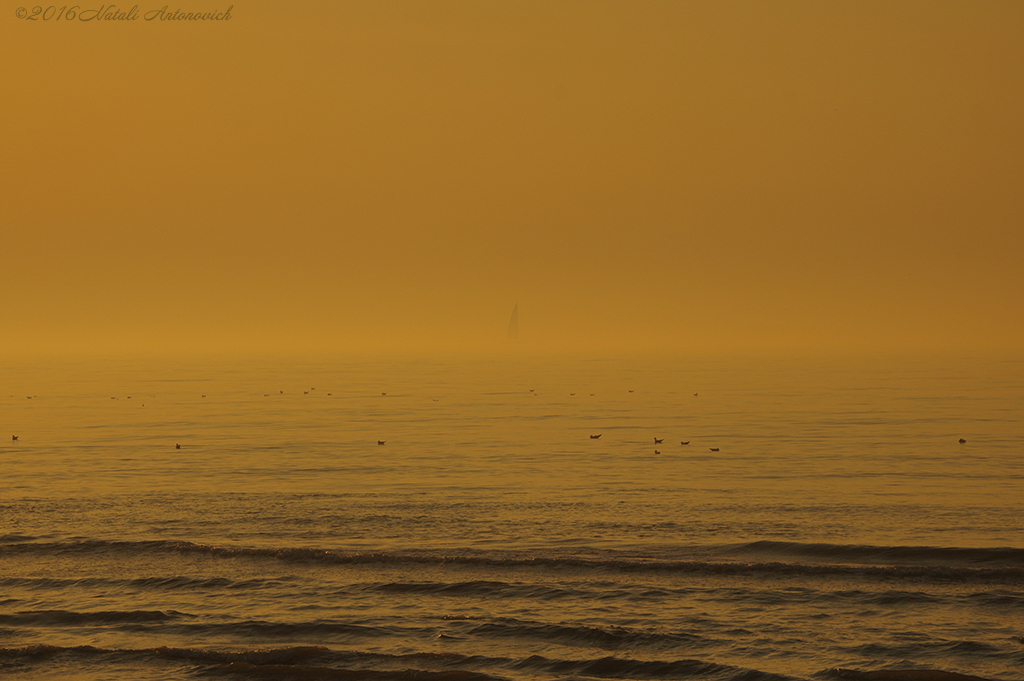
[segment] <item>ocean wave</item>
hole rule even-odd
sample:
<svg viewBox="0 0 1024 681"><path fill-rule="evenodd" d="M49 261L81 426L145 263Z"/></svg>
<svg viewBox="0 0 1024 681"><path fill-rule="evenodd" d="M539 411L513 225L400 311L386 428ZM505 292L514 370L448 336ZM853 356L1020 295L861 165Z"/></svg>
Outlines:
<svg viewBox="0 0 1024 681"><path fill-rule="evenodd" d="M12 614L0 614L0 626L13 627L61 627L102 626L121 631L140 631L193 636L232 636L240 640L257 639L329 638L333 641L415 635L428 639L434 632L430 630L393 626L379 626L329 620L322 620L291 622L256 620L229 621L225 622L203 621L196 615L174 611L90 611L47 610L43 611L24 611Z"/></svg>
<svg viewBox="0 0 1024 681"><path fill-rule="evenodd" d="M856 646L846 649L851 653L870 658L907 659L929 655L977 657L982 656L998 656L1004 654L1003 650L994 646L980 642L964 640L952 640L950 641L926 641L894 644L886 643L869 643Z"/></svg>
<svg viewBox="0 0 1024 681"><path fill-rule="evenodd" d="M828 675L836 678L854 681L989 681L981 677L940 670L915 669L877 670L864 671L839 668L829 670Z"/></svg>
<svg viewBox="0 0 1024 681"><path fill-rule="evenodd" d="M162 632L181 635L198 636L228 636L242 640L250 639L261 640L273 639L280 640L316 638L320 640L328 639L333 642L383 638L394 636L405 637L411 635L420 635L426 639L434 632L410 627L365 625L333 620L322 620L291 622L256 620L245 620L232 622L180 623L160 628Z"/></svg>
<svg viewBox="0 0 1024 681"><path fill-rule="evenodd" d="M235 580L221 577L197 578L178 576L171 577L115 578L90 577L86 578L54 578L14 577L0 578L0 586L45 590L75 588L108 587L165 590L257 590L275 587L294 581L295 578L286 576L274 578Z"/></svg>
<svg viewBox="0 0 1024 681"><path fill-rule="evenodd" d="M125 611L79 612L55 610L51 611L29 611L0 616L0 624L9 627L58 627L103 626L122 631L147 632L151 634L197 637L227 637L238 641L297 640L315 640L334 643L393 637L416 640L430 640L438 636L437 628L356 623L329 619L298 621L243 620L239 621L202 621L197 616L173 611ZM685 632L656 632L524 621L511 618L483 622L468 620L474 625L459 634L479 639L535 640L563 645L613 650L625 648L707 647L717 642L698 635Z"/></svg>
<svg viewBox="0 0 1024 681"><path fill-rule="evenodd" d="M992 548L939 547L927 546L882 546L768 541L764 540L726 547L726 553L737 555L762 555L794 558L829 563L853 563L877 565L915 565L1024 567L1024 549L1008 547Z"/></svg>
<svg viewBox="0 0 1024 681"><path fill-rule="evenodd" d="M549 659L539 656L533 656L509 666L516 670L565 676L637 679L661 679L698 677L737 681L785 681L794 678L773 673L698 660L649 661L607 657L589 660L573 660Z"/></svg>
<svg viewBox="0 0 1024 681"><path fill-rule="evenodd" d="M57 657L90 660L101 658L167 659L201 663L225 663L244 661L260 664L300 664L331 652L328 648L320 646L303 646L275 649L240 651L221 651L190 648L155 647L142 649L122 648L106 649L87 645L66 647L44 644L38 644L15 648L0 648L0 660L49 660Z"/></svg>
<svg viewBox="0 0 1024 681"><path fill-rule="evenodd" d="M554 586L549 584L515 583L493 580L472 580L464 582L362 582L350 583L328 592L333 595L351 595L363 592L376 592L389 595L426 596L468 598L518 598L544 601L566 599L599 599L603 600L658 601L667 597L692 594L694 589L671 589L646 586L634 587L606 583L595 588ZM77 589L128 589L166 591L251 591L293 588L299 577L287 576L236 580L222 577L197 578L180 576L165 577L121 578L88 577L78 578L28 577L0 577L0 587L45 591Z"/></svg>
<svg viewBox="0 0 1024 681"><path fill-rule="evenodd" d="M996 590L966 594L962 597L976 605L986 607L1015 608L1020 608L1024 611L1024 594L1018 591Z"/></svg>
<svg viewBox="0 0 1024 681"><path fill-rule="evenodd" d="M353 552L308 548L238 547L163 540L137 541L82 540L61 542L23 542L0 545L0 555L85 555L119 554L140 555L167 554L206 555L226 559L237 558L271 560L291 564L316 563L341 565L440 566L509 569L540 569L557 571L640 572L733 576L737 575L782 576L841 576L950 582L1019 582L1024 579L1024 549L949 549L922 547L870 547L774 542L756 542L722 549L722 560L672 560L649 558L604 558L561 556L531 556L478 553L378 552ZM796 557L833 558L837 563L740 561L735 558L750 554L771 555L788 553ZM861 556L863 560L873 555L905 558L907 564L849 564L849 556ZM935 564L943 555L949 562Z"/></svg>
<svg viewBox="0 0 1024 681"><path fill-rule="evenodd" d="M162 623L197 616L175 611L151 611L145 610L80 612L64 610L42 610L40 611L23 611L12 614L0 614L0 625L15 626L77 626L152 623Z"/></svg>
<svg viewBox="0 0 1024 681"><path fill-rule="evenodd" d="M604 649L613 649L670 645L674 647L685 646L704 646L714 643L701 636L684 632L647 632L624 629L606 629L594 627L524 622L512 619L483 623L470 630L468 634L476 636L521 639L533 639L570 646L594 647Z"/></svg>
<svg viewBox="0 0 1024 681"><path fill-rule="evenodd" d="M242 662L235 662L229 664L210 667L196 673L201 676L239 676L250 679L269 679L273 681L304 681L308 679L337 679L347 681L370 679L381 681L505 681L501 678L485 674L462 671L432 671L412 669L402 670L385 670L343 669L324 667L273 665L258 665Z"/></svg>
<svg viewBox="0 0 1024 681"><path fill-rule="evenodd" d="M17 648L0 648L0 664L18 663L39 666L58 660L63 663L78 661L95 669L96 665L133 661L183 663L191 666L191 674L206 676L239 676L274 679L394 679L398 681L488 681L504 679L509 671L556 677L590 677L616 679L708 678L723 681L793 681L792 677L746 668L693 659L659 661L626 659L610 656L593 659L554 659L536 655L520 659L462 655L454 653L419 652L397 655L332 650L317 645L265 650L223 651L186 648L106 649L89 646L64 647L48 645L34 645Z"/></svg>
<svg viewBox="0 0 1024 681"><path fill-rule="evenodd" d="M397 582L368 585L366 589L388 593L411 594L463 597L515 597L542 600L555 600L564 598L593 597L593 592L577 589L569 589L537 584L514 584L498 581L474 580L474 581L450 583L442 582Z"/></svg>

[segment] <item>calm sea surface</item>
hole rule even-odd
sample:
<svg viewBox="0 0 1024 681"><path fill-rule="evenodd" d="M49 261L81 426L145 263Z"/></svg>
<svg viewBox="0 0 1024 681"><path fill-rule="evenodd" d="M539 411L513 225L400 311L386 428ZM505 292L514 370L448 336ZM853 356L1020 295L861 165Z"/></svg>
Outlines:
<svg viewBox="0 0 1024 681"><path fill-rule="evenodd" d="M899 681L1024 678L1024 362L994 359L604 359L502 357L497 359L124 360L0 362L0 676L18 679L384 679L483 681L491 679L831 679Z"/></svg>

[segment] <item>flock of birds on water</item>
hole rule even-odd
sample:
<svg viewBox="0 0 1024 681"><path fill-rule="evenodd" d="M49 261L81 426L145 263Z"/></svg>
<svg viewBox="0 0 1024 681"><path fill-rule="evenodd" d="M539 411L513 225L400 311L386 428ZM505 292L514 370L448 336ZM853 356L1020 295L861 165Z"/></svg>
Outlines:
<svg viewBox="0 0 1024 681"><path fill-rule="evenodd" d="M592 440L598 440L602 434L592 434L588 437ZM655 437L654 442L655 445L663 444L663 440ZM711 447L708 451L715 452L720 452L720 447ZM689 446L690 440L680 441L681 446ZM382 446L386 444L386 440L377 440L377 445ZM12 435L12 441L19 441L19 435ZM965 444L967 441L963 438L958 439L959 444ZM308 395L310 391L314 391L315 387L303 392L304 395ZM535 396L538 396L534 389L530 389L529 393ZM182 445L176 442L175 449L181 449ZM661 450L655 449L654 454L661 454ZM381 392L381 396L387 396L387 392ZM269 397L271 393L264 393L264 397ZM333 393L328 392L326 396L333 396ZM432 397L432 401L438 402L438 399ZM284 394L284 390L280 390L278 394ZM31 399L36 396L27 396L27 399ZM634 390L630 388L629 393L634 393ZM698 393L694 392L694 397L698 397ZM577 394L573 392L569 396L574 396ZM207 394L202 394L201 397L205 398ZM589 393L593 397L597 393ZM131 400L131 395L126 397ZM116 396L110 399L118 399Z"/></svg>

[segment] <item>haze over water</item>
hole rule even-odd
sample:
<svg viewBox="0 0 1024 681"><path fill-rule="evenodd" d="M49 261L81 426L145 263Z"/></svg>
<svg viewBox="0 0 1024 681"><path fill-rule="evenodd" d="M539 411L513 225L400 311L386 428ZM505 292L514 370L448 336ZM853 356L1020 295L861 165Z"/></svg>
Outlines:
<svg viewBox="0 0 1024 681"><path fill-rule="evenodd" d="M0 57L8 65L0 111L4 197L0 204L0 308L6 321L0 351L20 353L482 351L501 350L513 305L519 305L523 344L539 351L783 352L1017 352L1024 329L1024 197L1024 89L1024 6L1014 1L714 2L639 0L625 2L308 0L300 9L251 0L223 21L69 21L17 19L14 8L0 22Z"/></svg>
<svg viewBox="0 0 1024 681"><path fill-rule="evenodd" d="M487 359L113 360L6 365L2 425L20 438L0 444L4 467L0 588L1 665L24 678L190 678L196 674L285 678L382 674L405 679L416 670L446 675L470 672L482 678L805 678L886 670L939 670L1005 680L1020 676L1024 563L1021 447L1024 364L1015 360L897 359L548 358L507 356Z"/></svg>

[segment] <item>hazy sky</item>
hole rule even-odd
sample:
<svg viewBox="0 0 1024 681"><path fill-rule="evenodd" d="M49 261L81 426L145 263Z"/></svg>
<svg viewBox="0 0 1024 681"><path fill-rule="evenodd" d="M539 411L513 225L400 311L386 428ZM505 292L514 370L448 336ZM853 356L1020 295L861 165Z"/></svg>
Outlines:
<svg viewBox="0 0 1024 681"><path fill-rule="evenodd" d="M519 303L521 345L534 348L724 350L1019 350L1024 313L1024 2L805 2L308 0L302 3L238 2L229 21L145 21L164 1L140 5L137 21L19 20L16 3L2 2L0 23L0 350L210 350L481 349L504 347L510 312ZM195 12L227 9L219 0L185 0L169 8Z"/></svg>

